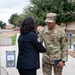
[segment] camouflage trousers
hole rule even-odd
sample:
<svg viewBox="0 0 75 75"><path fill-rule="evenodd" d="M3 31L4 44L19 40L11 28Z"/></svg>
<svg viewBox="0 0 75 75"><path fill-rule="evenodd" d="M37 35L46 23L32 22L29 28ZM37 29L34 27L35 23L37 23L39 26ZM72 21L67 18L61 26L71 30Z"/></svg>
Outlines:
<svg viewBox="0 0 75 75"><path fill-rule="evenodd" d="M50 64L50 63L43 62L42 65L43 74L46 75L52 75L52 67L54 70L54 75L62 75L62 69L64 68L60 68L56 66L55 68L54 64Z"/></svg>

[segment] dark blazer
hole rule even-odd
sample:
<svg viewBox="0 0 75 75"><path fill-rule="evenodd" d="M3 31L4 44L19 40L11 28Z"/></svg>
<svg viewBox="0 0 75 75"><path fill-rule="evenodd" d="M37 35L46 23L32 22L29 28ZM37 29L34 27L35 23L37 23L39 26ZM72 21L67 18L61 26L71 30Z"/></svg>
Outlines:
<svg viewBox="0 0 75 75"><path fill-rule="evenodd" d="M34 32L29 32L29 33L22 35L19 36L18 41L19 53L18 54L17 67L19 69L38 69L40 67L39 56L39 52L43 53L47 51L46 50L39 41L38 38L37 34Z"/></svg>

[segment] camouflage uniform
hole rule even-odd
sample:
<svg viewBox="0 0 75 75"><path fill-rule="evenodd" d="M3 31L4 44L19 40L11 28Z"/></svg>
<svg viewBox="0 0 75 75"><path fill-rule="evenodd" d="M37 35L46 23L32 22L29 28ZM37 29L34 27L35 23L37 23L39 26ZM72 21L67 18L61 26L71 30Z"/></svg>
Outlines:
<svg viewBox="0 0 75 75"><path fill-rule="evenodd" d="M44 46L46 47L46 53L43 54L42 63L44 64L42 66L44 75L51 75L52 69L52 65L54 67L54 71L55 75L62 75L62 68L56 67L54 65L54 60L58 60L67 61L68 57L68 45L67 41L68 41L66 37L66 33L65 32L60 26L56 25L56 26L53 30L49 30L47 26L45 26L43 30L39 33L39 37L41 42L44 42Z"/></svg>

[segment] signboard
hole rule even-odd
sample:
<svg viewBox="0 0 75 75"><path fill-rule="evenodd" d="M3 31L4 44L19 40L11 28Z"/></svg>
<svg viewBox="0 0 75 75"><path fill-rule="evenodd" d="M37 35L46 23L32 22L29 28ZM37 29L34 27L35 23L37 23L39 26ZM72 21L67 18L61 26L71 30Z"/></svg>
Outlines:
<svg viewBox="0 0 75 75"><path fill-rule="evenodd" d="M15 67L15 51L6 51L6 67Z"/></svg>

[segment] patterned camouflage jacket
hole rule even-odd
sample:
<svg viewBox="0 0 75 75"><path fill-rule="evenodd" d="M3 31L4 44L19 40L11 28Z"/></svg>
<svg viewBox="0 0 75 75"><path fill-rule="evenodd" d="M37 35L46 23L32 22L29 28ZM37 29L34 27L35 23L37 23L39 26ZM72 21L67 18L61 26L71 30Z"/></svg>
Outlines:
<svg viewBox="0 0 75 75"><path fill-rule="evenodd" d="M44 46L46 47L46 53L43 54L43 58L46 62L50 62L48 61L52 60L50 61L57 60L61 59L63 61L67 61L68 57L68 42L65 31L59 26L57 24L56 26L53 30L49 30L47 26L45 26L43 30L39 33L39 37L41 42L44 42Z"/></svg>

